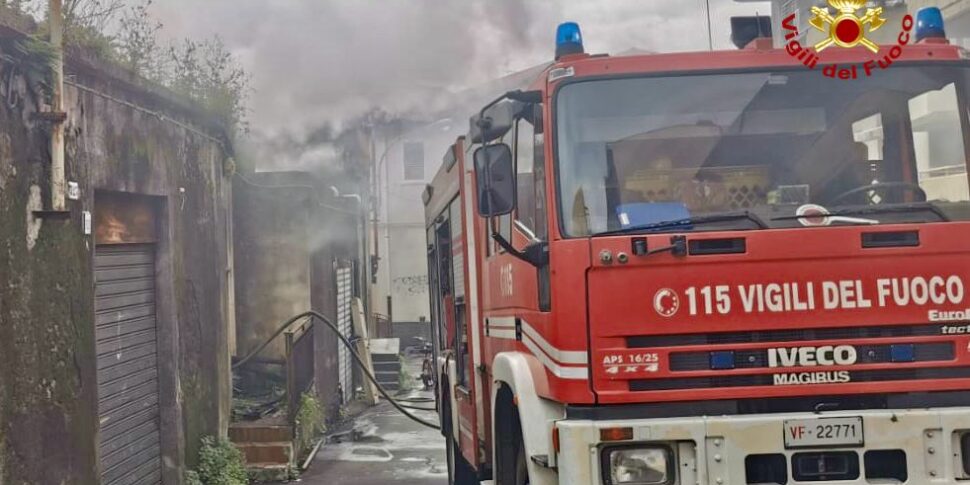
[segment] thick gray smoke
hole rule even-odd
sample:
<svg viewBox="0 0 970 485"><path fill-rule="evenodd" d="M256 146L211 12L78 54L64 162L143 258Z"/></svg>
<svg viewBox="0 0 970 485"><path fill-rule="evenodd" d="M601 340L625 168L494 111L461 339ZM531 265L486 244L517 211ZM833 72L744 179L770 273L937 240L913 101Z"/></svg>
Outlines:
<svg viewBox="0 0 970 485"><path fill-rule="evenodd" d="M254 76L251 120L256 139L278 144L278 156L297 167L301 158L327 156L328 147L307 143L307 138L322 131L338 133L345 124L375 109L394 114L433 111L444 93L455 92L551 59L555 26L564 19L581 22L589 51L618 53L633 48L656 51L706 50L708 42L703 0L156 0L152 12L165 24L164 35L172 38L220 35ZM738 4L731 0L711 0L716 45L725 49L729 44L728 16L758 10L767 15L768 3Z"/></svg>

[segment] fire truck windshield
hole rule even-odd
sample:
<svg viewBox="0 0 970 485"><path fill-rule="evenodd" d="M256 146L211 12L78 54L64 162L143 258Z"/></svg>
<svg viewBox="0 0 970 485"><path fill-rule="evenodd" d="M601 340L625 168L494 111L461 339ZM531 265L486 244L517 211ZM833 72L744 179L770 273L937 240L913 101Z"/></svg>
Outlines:
<svg viewBox="0 0 970 485"><path fill-rule="evenodd" d="M967 170L967 69L951 64L898 66L861 80L828 79L816 71L805 70L582 80L563 86L558 92L556 120L560 212L564 236L579 237L729 212L749 211L776 228L812 226L795 216L799 208L813 203L833 212L927 202L936 213L918 210L870 210L867 223L907 223L970 220L970 193ZM672 232L760 228L744 218L729 218L716 224L672 225Z"/></svg>

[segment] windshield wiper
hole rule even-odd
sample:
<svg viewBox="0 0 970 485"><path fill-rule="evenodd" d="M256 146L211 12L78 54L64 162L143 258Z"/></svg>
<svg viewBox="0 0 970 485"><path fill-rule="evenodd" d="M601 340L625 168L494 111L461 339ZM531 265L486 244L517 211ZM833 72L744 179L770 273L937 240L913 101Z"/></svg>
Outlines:
<svg viewBox="0 0 970 485"><path fill-rule="evenodd" d="M759 229L766 229L769 227L759 216L747 211L741 212L717 213L687 218L633 226L620 229L602 232L594 234L594 236L604 236L657 231L687 227L695 225L742 220L748 220L757 225Z"/></svg>
<svg viewBox="0 0 970 485"><path fill-rule="evenodd" d="M925 212L929 212L933 214L943 222L950 222L951 220L936 204L929 202L921 202L917 203L896 204L888 205L879 205L851 208L833 211L828 214L829 217L852 216L899 213ZM796 220L819 217L819 214L802 214L772 218L773 221L792 220Z"/></svg>

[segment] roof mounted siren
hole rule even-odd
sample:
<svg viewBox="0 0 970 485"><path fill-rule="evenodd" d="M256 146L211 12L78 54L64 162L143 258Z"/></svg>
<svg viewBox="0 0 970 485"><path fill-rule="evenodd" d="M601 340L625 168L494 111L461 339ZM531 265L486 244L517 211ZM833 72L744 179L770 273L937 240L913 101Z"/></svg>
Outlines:
<svg viewBox="0 0 970 485"><path fill-rule="evenodd" d="M920 42L931 39L946 39L943 15L941 11L938 7L926 7L918 11L916 17L916 41Z"/></svg>
<svg viewBox="0 0 970 485"><path fill-rule="evenodd" d="M770 16L765 16L758 15L754 16L749 16L731 17L731 40L738 49L744 49L758 39L770 39L772 36L772 24Z"/></svg>
<svg viewBox="0 0 970 485"><path fill-rule="evenodd" d="M565 56L580 54L584 54L585 52L582 37L581 30L578 24L574 22L566 22L558 25L556 36L556 52L555 59L558 60Z"/></svg>

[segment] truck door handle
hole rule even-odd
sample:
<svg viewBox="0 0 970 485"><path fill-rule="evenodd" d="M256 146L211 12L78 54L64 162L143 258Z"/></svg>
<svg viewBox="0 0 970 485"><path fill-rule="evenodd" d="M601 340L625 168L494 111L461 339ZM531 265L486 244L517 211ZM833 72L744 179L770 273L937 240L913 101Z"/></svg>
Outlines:
<svg viewBox="0 0 970 485"><path fill-rule="evenodd" d="M920 246L920 239L918 231L896 231L894 232L868 232L862 233L862 247L867 249L872 248L904 247L916 247Z"/></svg>
<svg viewBox="0 0 970 485"><path fill-rule="evenodd" d="M688 244L690 255L704 255L727 254L742 254L746 253L746 238L721 238L719 239L691 239Z"/></svg>

